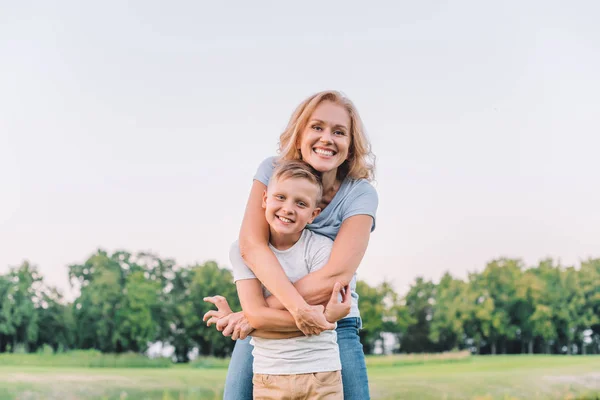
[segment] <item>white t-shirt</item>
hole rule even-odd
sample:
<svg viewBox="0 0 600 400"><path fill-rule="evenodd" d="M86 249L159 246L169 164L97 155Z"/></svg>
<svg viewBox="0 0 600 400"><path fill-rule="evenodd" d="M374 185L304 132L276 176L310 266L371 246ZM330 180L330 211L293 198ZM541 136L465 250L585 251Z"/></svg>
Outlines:
<svg viewBox="0 0 600 400"><path fill-rule="evenodd" d="M285 339L268 339L252 337L251 344L255 345L252 353L254 357L253 373L280 375L324 372L341 370L341 365L336 330L327 330L318 335ZM295 282L309 273L319 269L327 263L331 252L333 240L305 229L300 238L291 248L282 251L270 246L291 282ZM232 264L234 281L246 279L256 279L256 277L246 265L240 254L238 242L232 244L230 252L230 260ZM271 294L263 286L263 290L265 297Z"/></svg>

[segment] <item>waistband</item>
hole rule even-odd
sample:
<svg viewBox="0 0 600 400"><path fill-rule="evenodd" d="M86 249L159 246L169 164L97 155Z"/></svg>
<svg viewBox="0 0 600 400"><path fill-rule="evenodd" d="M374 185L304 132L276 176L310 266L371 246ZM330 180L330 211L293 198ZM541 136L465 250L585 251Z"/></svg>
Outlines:
<svg viewBox="0 0 600 400"><path fill-rule="evenodd" d="M337 323L337 329L344 328L351 328L362 329L362 319L359 317L350 317L339 320Z"/></svg>

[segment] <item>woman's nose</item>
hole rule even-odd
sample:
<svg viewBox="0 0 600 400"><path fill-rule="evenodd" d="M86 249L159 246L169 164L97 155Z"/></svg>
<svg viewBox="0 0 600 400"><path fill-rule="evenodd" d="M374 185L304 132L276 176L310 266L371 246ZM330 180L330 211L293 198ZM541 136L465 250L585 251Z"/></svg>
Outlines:
<svg viewBox="0 0 600 400"><path fill-rule="evenodd" d="M332 138L331 131L327 128L322 131L320 139L320 142L327 143L331 143L332 139L331 140L331 136Z"/></svg>

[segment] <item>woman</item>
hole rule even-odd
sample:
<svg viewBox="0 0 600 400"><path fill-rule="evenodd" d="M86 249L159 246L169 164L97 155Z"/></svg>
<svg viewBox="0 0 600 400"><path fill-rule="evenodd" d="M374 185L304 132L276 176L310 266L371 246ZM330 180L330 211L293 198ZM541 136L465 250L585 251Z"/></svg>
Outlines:
<svg viewBox="0 0 600 400"><path fill-rule="evenodd" d="M289 310L299 330L306 334L317 334L330 326L324 318L321 305L327 303L335 284L355 286L355 273L366 250L370 234L375 229L375 215L378 202L377 193L369 182L373 177L373 156L359 115L351 101L337 91L324 91L311 96L297 107L280 139L280 159L302 159L322 174L324 193L320 206L322 213L306 228L335 240L329 262L321 269L310 274L293 284L289 281L268 245L269 229L261 206L262 196L272 172L275 157L263 161L255 175L240 232L239 243L243 259L256 276L273 295L267 299L268 306ZM342 376L345 399L369 399L369 391L364 355L358 334L361 325L357 294L352 290L352 307L349 315L338 322L337 330L342 366ZM227 376L224 399L252 399L252 348L247 339L236 342ZM226 334L244 338L251 328L241 314L233 314L219 320L216 326Z"/></svg>

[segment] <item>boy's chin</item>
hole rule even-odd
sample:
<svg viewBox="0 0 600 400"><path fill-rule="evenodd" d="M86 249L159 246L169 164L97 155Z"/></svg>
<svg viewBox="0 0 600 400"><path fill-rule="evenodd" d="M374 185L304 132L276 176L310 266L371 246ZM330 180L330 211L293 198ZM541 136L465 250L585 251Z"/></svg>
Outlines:
<svg viewBox="0 0 600 400"><path fill-rule="evenodd" d="M282 228L278 227L273 230L278 234L283 235L291 235L296 234L302 231L302 229L299 229L296 227Z"/></svg>

